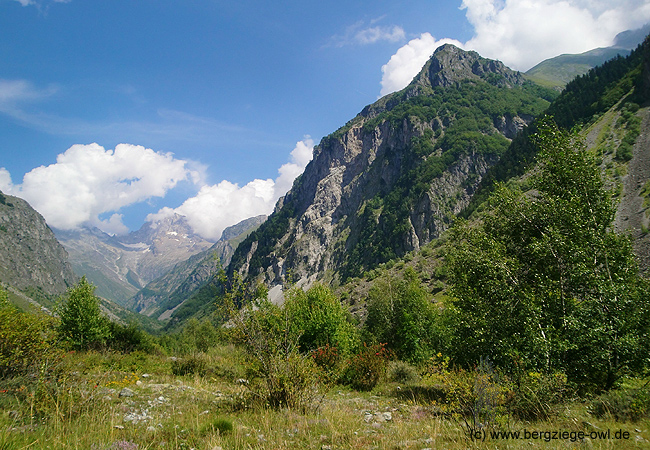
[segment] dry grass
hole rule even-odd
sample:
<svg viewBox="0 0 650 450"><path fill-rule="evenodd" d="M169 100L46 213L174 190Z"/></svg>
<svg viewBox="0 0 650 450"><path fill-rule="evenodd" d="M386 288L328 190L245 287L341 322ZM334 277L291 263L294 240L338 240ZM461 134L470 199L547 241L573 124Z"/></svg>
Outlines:
<svg viewBox="0 0 650 450"><path fill-rule="evenodd" d="M499 424L502 431L562 431L573 432L610 431L612 439L586 439L582 441L533 439L507 440L490 438L489 432L497 428L487 429L485 442L471 440L465 433L464 421L452 414L443 417L431 401L394 395L408 388L395 383L383 384L368 394L337 387L329 392L318 410L305 413L289 410L246 408L245 396L248 388L234 377L241 373L240 358L234 348L219 348L206 355L210 369L206 375L172 376L168 358L150 355L139 361L148 371L132 370L133 357L95 354L69 356L67 370L81 369L76 376L64 381L69 392L91 386L91 391L84 394L89 403L82 414L31 418L26 400L8 399L9 393L5 393L0 414L0 450L27 449L141 450L146 449L391 449L489 449L584 448L603 449L650 448L650 420L623 424L594 418L581 403L570 404L550 422L523 423L508 420ZM631 433L628 440L614 440L613 436L618 429ZM124 386L132 391L134 396L119 396ZM65 407L63 399L59 399L59 407Z"/></svg>

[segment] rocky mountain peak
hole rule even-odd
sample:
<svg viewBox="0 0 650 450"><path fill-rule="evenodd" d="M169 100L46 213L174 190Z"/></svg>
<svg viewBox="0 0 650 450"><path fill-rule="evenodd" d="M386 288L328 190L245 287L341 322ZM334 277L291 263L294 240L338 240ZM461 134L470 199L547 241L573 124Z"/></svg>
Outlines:
<svg viewBox="0 0 650 450"><path fill-rule="evenodd" d="M140 229L125 236L118 237L120 242L132 244L140 242L150 245L159 239L165 239L171 237L193 238L194 233L185 216L174 214L173 215L153 222L146 222Z"/></svg>
<svg viewBox="0 0 650 450"><path fill-rule="evenodd" d="M474 51L466 51L450 44L445 44L437 49L418 75L414 79L410 86L419 87L444 87L456 85L462 81L469 80L482 80L494 85L510 87L523 84L525 80L522 74L511 70L501 62L484 58Z"/></svg>

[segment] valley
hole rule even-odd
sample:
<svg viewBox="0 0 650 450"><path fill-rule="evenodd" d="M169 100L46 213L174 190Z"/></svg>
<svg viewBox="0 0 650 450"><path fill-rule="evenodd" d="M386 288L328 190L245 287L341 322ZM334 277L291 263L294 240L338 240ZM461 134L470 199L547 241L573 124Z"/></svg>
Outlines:
<svg viewBox="0 0 650 450"><path fill-rule="evenodd" d="M650 350L650 213L650 36L626 56L616 56L573 78L553 66L574 63L555 58L548 66L560 78L562 89L544 86L494 60L449 44L440 46L407 87L377 100L319 143L309 164L269 215L254 216L225 229L217 242L203 238L178 214L120 237L89 228L70 231L52 230L35 210L19 198L0 193L0 448L182 449L269 448L570 448L577 442L590 448L645 448L650 441L650 398L647 355ZM544 438L507 439L533 429L542 432L557 430L569 437L552 442ZM609 430L626 439L597 434Z"/></svg>

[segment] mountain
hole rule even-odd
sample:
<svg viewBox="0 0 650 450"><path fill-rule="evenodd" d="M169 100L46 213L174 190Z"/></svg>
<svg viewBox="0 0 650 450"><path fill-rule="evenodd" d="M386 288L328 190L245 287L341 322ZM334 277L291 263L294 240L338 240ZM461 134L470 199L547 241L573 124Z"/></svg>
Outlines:
<svg viewBox="0 0 650 450"><path fill-rule="evenodd" d="M438 237L468 203L476 187L487 170L498 161L514 136L548 106L556 94L527 81L521 73L512 71L500 62L483 58L475 52L467 52L451 45L445 45L437 49L422 70L405 89L385 97L370 105L341 129L324 138L314 150L314 157L271 216L236 249L229 270L239 272L250 281L264 281L272 285L281 284L290 276L295 281L308 284L318 279L335 284L363 273L381 263L403 255Z"/></svg>
<svg viewBox="0 0 650 450"><path fill-rule="evenodd" d="M70 254L70 259L75 273L86 276L97 288L96 294L123 305L148 283L170 271L176 264L210 248L214 244L194 233L184 217L175 215L154 223L147 222L138 230L123 236L111 236L96 228L86 228L71 231L55 230L56 236Z"/></svg>
<svg viewBox="0 0 650 450"><path fill-rule="evenodd" d="M261 215L243 221L224 230L221 239L207 250L194 255L187 260L179 263L170 271L161 277L151 282L131 299L127 306L131 309L145 315L163 320L170 318L176 308L182 304L184 300L191 298L196 292L210 281L221 267L225 267L229 264L235 249L244 238L266 220L267 216Z"/></svg>
<svg viewBox="0 0 650 450"><path fill-rule="evenodd" d="M77 279L68 258L68 254L47 225L43 217L25 201L17 197L6 195L0 192L0 282L14 288L46 306L50 306L54 299L76 283Z"/></svg>
<svg viewBox="0 0 650 450"><path fill-rule="evenodd" d="M594 49L580 54L565 54L543 61L530 69L525 73L526 77L535 82L546 86L560 89L577 76L583 75L593 68L600 65L613 58L626 56L643 41L645 37L650 31L650 23L636 30L629 30L618 34L615 39L614 46Z"/></svg>

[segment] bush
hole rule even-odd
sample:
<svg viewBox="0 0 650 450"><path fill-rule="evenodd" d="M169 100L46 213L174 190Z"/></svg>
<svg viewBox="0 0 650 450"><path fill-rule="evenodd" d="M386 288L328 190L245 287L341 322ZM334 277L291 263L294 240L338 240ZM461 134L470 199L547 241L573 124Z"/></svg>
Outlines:
<svg viewBox="0 0 650 450"><path fill-rule="evenodd" d="M129 353L138 350L149 352L153 350L154 346L153 339L135 323L124 325L113 322L109 322L109 337L107 342L108 348L125 353Z"/></svg>
<svg viewBox="0 0 650 450"><path fill-rule="evenodd" d="M323 397L323 382L322 371L317 367L312 358L301 354L296 349L288 354L275 353L270 355L261 365L259 360L252 365L249 374L255 379L250 388L254 403L263 407L270 407L275 409L286 408L305 410L318 408Z"/></svg>
<svg viewBox="0 0 650 450"><path fill-rule="evenodd" d="M223 418L219 418L201 427L201 435L206 435L210 433L216 433L222 435L232 432L234 428L231 420Z"/></svg>
<svg viewBox="0 0 650 450"><path fill-rule="evenodd" d="M306 352L329 345L335 347L340 354L347 355L357 346L358 334L356 329L349 319L349 313L336 296L327 287L317 284L305 291L299 288L295 288L289 291L284 306L290 324L295 334L299 336L299 344L301 352Z"/></svg>
<svg viewBox="0 0 650 450"><path fill-rule="evenodd" d="M172 374L176 376L195 375L193 374L204 376L207 372L208 365L207 358L202 355L192 355L179 359L173 360L171 366Z"/></svg>
<svg viewBox="0 0 650 450"><path fill-rule="evenodd" d="M58 361L62 356L62 352L54 346L56 334L54 327L53 319L39 312L34 314L21 312L16 308L5 301L0 300L0 378L19 375L26 375L33 372L45 361ZM1 287L0 292L4 292Z"/></svg>
<svg viewBox="0 0 650 450"><path fill-rule="evenodd" d="M394 361L389 364L388 371L388 376L389 380L400 383L410 383L415 382L419 378L417 369L413 366L406 362L402 361Z"/></svg>
<svg viewBox="0 0 650 450"><path fill-rule="evenodd" d="M349 362L344 375L343 381L350 386L355 389L363 391L368 391L373 389L385 375L389 362L393 355L391 351L386 348L386 344L379 344L368 346L365 343L363 349L357 355L353 356Z"/></svg>
<svg viewBox="0 0 650 450"><path fill-rule="evenodd" d="M414 363L419 363L432 355L438 339L433 325L435 321L435 313L428 294L423 288L414 269L409 267L405 272L403 279L393 278L382 280L375 284L368 295L368 316L364 327L378 342L383 342L403 360Z"/></svg>
<svg viewBox="0 0 650 450"><path fill-rule="evenodd" d="M521 420L547 420L557 414L557 408L566 397L568 391L567 378L565 374L560 372L552 374L544 374L536 372L530 372L519 379L517 385L513 388L512 397L508 404L508 409L515 417Z"/></svg>
<svg viewBox="0 0 650 450"><path fill-rule="evenodd" d="M324 371L329 380L334 381L338 379L343 360L336 347L333 347L328 344L313 351L310 354L315 364Z"/></svg>
<svg viewBox="0 0 650 450"><path fill-rule="evenodd" d="M592 413L597 417L601 419L606 418L612 418L617 421L637 421L643 418L650 416L650 393L647 388L633 388L631 389L620 389L609 391L599 396L592 401L591 408Z"/></svg>
<svg viewBox="0 0 650 450"><path fill-rule="evenodd" d="M233 338L244 347L247 354L248 374L252 380L249 387L253 402L258 406L276 408L287 408L308 409L314 407L324 385L322 373L310 356L301 354L299 350L302 333L290 316L290 308L282 308L266 300L266 291L259 288L251 302L239 310L235 307L245 301L243 282L235 276L232 287L223 300L230 312Z"/></svg>

